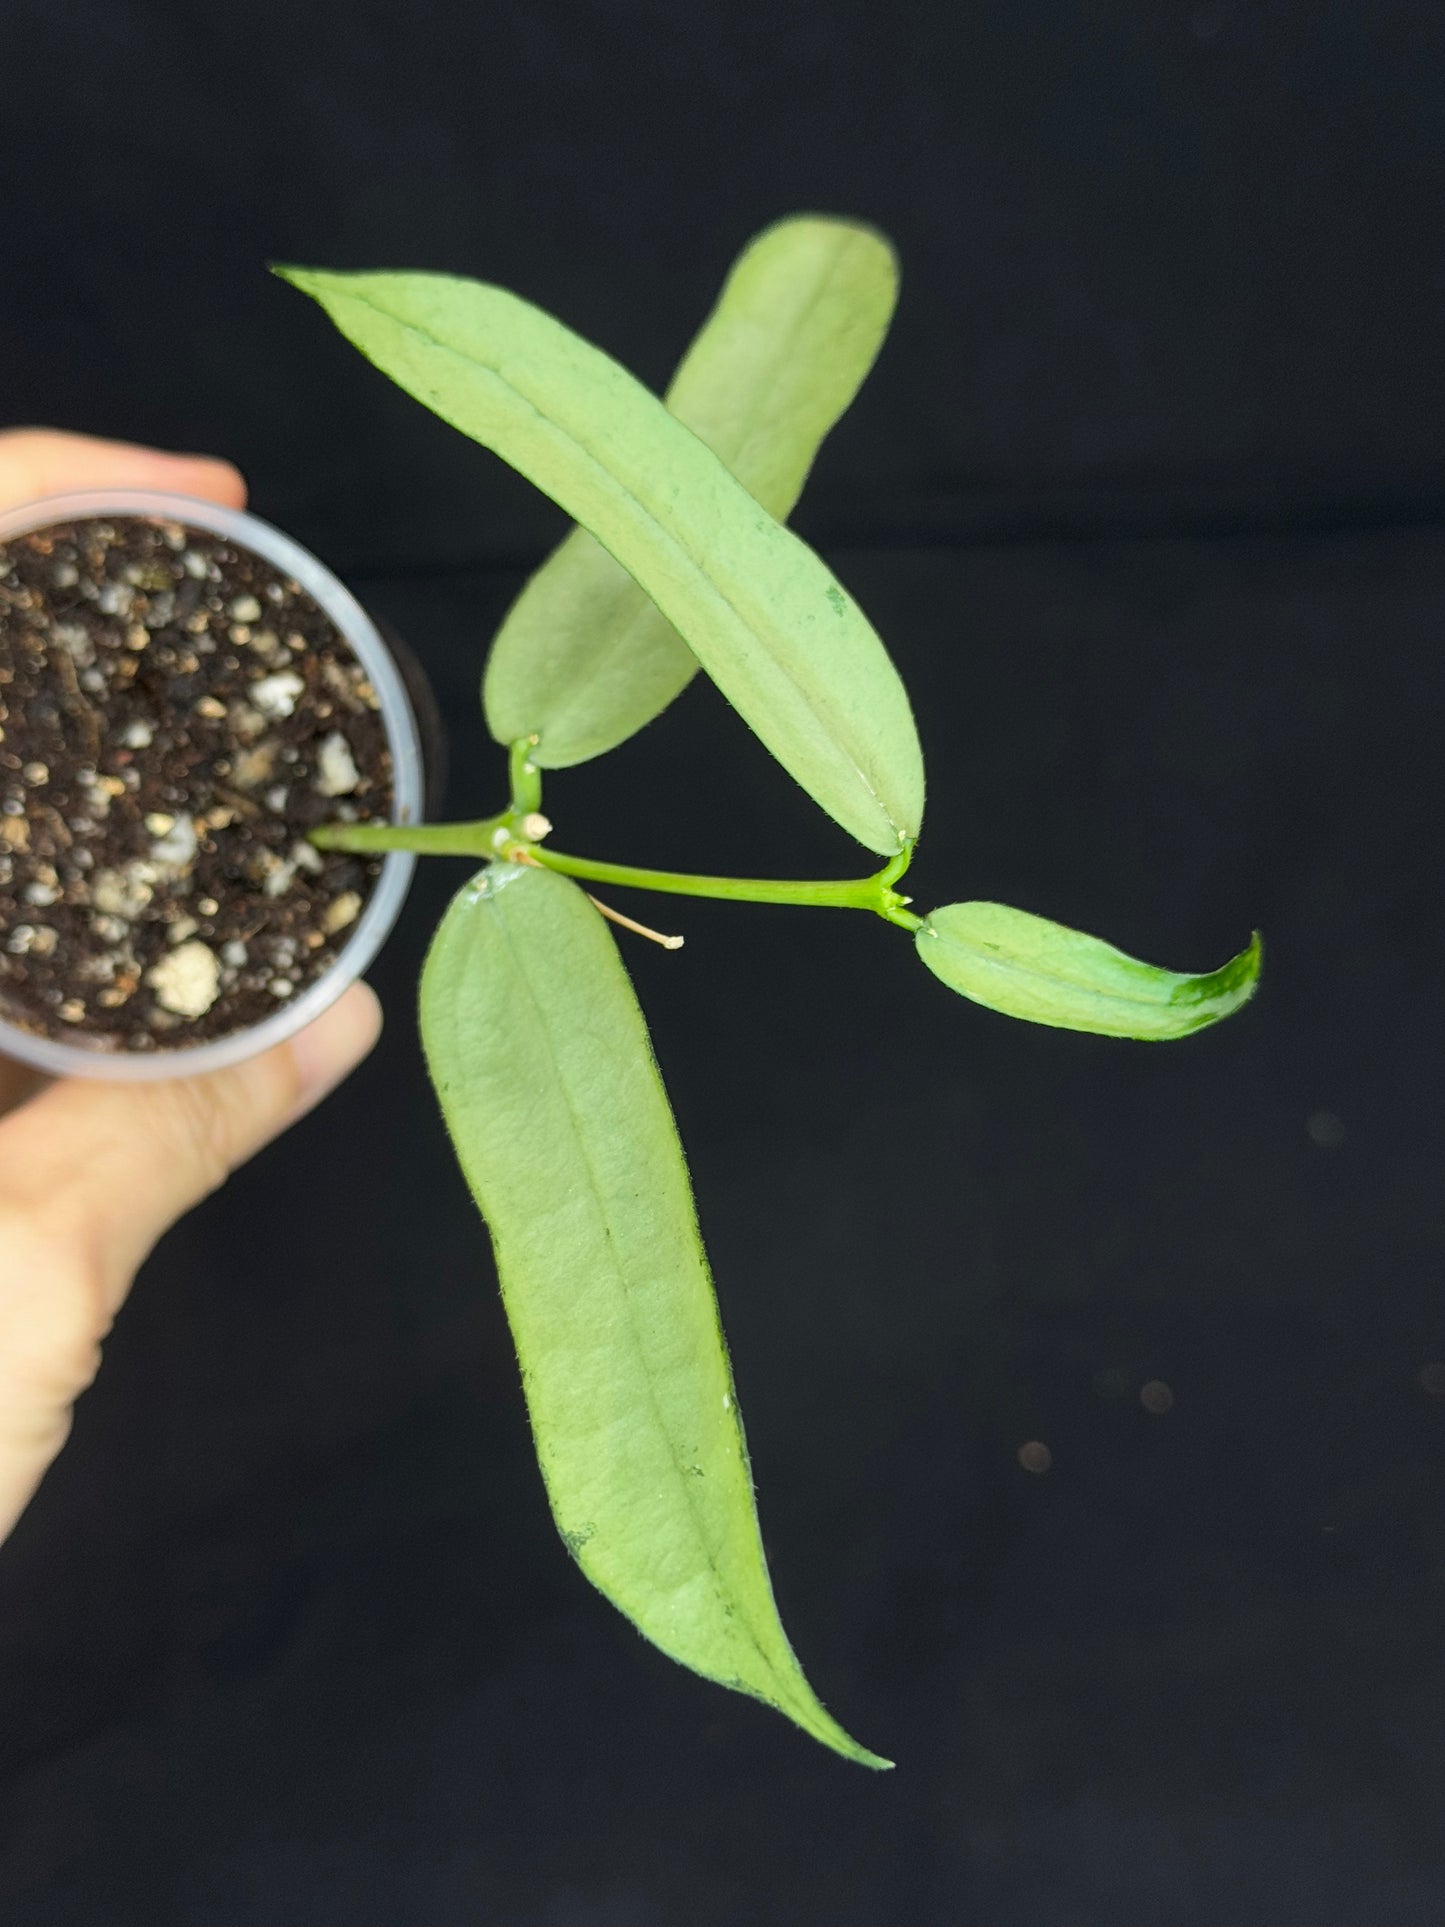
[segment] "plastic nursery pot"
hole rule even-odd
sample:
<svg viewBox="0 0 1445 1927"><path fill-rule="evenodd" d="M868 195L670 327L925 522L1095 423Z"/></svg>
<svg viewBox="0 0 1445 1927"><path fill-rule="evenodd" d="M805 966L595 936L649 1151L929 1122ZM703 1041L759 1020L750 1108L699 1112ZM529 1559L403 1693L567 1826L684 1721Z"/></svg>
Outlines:
<svg viewBox="0 0 1445 1927"><path fill-rule="evenodd" d="M257 517L194 498L110 489L51 497L0 516L0 1052L51 1074L144 1080L216 1069L264 1051L309 1024L367 969L397 919L415 864L410 853L360 858L314 851L305 834L324 820L420 821L426 790L422 739L398 657L344 585L304 548ZM56 768L36 753L50 743Z"/></svg>

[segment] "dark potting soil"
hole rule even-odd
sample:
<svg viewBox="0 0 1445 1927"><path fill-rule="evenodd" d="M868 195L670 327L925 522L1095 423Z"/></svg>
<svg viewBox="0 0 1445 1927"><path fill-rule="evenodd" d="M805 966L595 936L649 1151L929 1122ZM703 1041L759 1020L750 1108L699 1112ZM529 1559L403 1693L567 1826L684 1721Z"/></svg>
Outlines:
<svg viewBox="0 0 1445 1927"><path fill-rule="evenodd" d="M202 530L143 517L62 523L0 543L0 1016L27 1030L111 1051L174 1050L256 1025L331 966L380 874L381 859L317 852L304 837L322 822L389 818L392 767L375 690L331 620L302 588L257 555Z"/></svg>

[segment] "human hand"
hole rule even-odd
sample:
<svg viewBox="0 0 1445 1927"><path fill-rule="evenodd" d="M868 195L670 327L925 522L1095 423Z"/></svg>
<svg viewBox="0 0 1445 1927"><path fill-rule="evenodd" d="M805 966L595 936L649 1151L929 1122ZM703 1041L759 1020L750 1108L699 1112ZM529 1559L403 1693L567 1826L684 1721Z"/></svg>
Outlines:
<svg viewBox="0 0 1445 1927"><path fill-rule="evenodd" d="M366 1056L380 1031L380 1009L372 992L359 982L297 1037L233 1068L204 1075L132 1086L71 1078L53 1082L0 1057L0 1541L7 1535L69 1433L72 1403L94 1378L102 1344L139 1265L161 1234L241 1163L309 1110ZM235 508L245 506L245 483L231 464L50 431L0 431L0 510L64 491L108 486L149 488L204 497Z"/></svg>

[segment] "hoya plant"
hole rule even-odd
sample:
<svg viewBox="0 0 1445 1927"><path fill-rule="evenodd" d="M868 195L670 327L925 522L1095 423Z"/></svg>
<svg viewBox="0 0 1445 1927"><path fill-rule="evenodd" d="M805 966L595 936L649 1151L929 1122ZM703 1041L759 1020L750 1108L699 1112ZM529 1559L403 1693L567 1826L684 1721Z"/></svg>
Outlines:
<svg viewBox="0 0 1445 1927"><path fill-rule="evenodd" d="M578 525L528 582L493 641L481 691L487 728L508 756L509 796L496 815L475 823L414 826L334 825L315 836L325 847L466 855L481 866L452 901L431 947L420 984L421 1028L431 1076L463 1171L490 1230L547 1494L564 1543L592 1582L665 1652L702 1675L767 1702L839 1754L875 1768L889 1764L850 1738L812 1692L778 1619L762 1548L743 1428L682 1150L640 1010L605 917L631 922L586 893L598 886L870 912L908 934L927 970L974 1003L1037 1023L1141 1040L1180 1038L1239 1009L1257 982L1259 940L1209 975L1173 974L1022 909L965 901L917 915L900 889L923 824L924 768L907 693L877 633L826 564L785 525L822 441L856 394L880 347L896 301L896 265L890 246L867 226L811 215L779 221L744 250L662 400L550 315L500 287L439 274L281 269L383 373L550 495ZM868 875L839 881L682 875L563 853L550 845L542 777L615 748L662 712L700 668L812 800L880 862Z"/></svg>

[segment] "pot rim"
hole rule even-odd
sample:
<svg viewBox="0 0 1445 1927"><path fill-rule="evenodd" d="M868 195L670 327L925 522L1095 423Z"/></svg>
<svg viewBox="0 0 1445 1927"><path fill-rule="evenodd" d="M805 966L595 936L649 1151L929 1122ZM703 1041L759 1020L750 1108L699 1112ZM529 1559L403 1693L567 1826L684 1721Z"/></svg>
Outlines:
<svg viewBox="0 0 1445 1927"><path fill-rule="evenodd" d="M169 521L202 529L251 550L297 582L328 615L376 688L393 767L393 823L418 823L424 815L424 776L420 736L413 708L395 660L372 620L340 580L320 560L285 533L254 514L185 495L137 489L93 489L40 498L0 513L0 543L63 522L111 516ZM398 918L416 863L412 852L390 852L348 942L321 976L259 1024L197 1045L162 1046L141 1055L36 1035L0 1017L0 1053L54 1076L75 1075L119 1081L149 1081L222 1069L248 1059L295 1035L338 999L374 959Z"/></svg>

